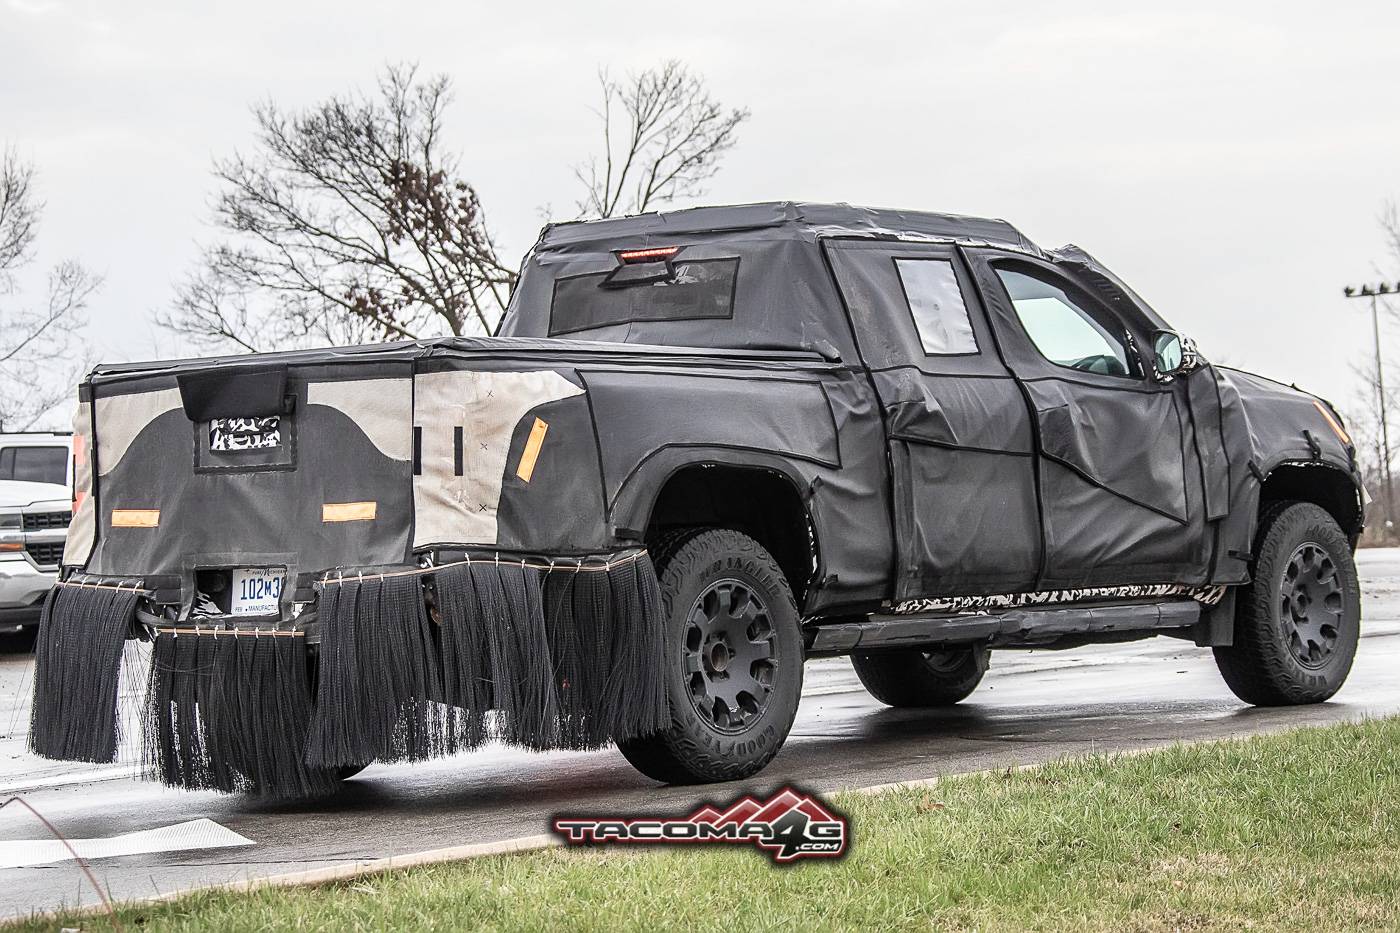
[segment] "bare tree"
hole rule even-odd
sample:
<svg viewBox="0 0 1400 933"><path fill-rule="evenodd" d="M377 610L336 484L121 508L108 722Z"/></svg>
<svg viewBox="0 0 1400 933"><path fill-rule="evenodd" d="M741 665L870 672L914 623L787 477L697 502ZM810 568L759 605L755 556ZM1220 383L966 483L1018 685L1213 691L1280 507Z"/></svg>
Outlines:
<svg viewBox="0 0 1400 933"><path fill-rule="evenodd" d="M101 280L74 260L60 261L49 270L44 295L31 303L19 286L20 272L33 263L43 203L36 198L34 167L20 159L14 150L7 148L0 155L0 431L29 429L60 404L70 399L87 361L77 345L85 321L86 306Z"/></svg>
<svg viewBox="0 0 1400 933"><path fill-rule="evenodd" d="M1376 361L1370 352L1350 365L1357 380L1359 387L1345 413L1348 433L1357 450L1357 464L1373 501L1372 512L1373 520L1368 523L1370 530L1391 539L1397 531L1386 527L1394 491L1386 488L1386 454L1380 413L1384 408L1393 423L1393 412L1400 403L1400 390L1388 370L1383 384L1376 377ZM1381 391L1385 392L1385 405L1380 405ZM1388 425L1393 437L1394 423Z"/></svg>
<svg viewBox="0 0 1400 933"><path fill-rule="evenodd" d="M1382 229L1385 239L1390 261L1391 271L1395 271L1400 265L1400 206L1394 199L1384 202L1379 218L1379 223Z"/></svg>
<svg viewBox="0 0 1400 933"><path fill-rule="evenodd" d="M460 177L458 158L444 150L441 125L452 91L446 75L420 80L415 65L386 67L374 95L335 96L303 112L288 113L269 100L253 108L258 130L255 152L216 162L215 174L223 186L214 206L214 220L228 237L204 250L201 261L180 286L172 309L159 322L205 348L233 347L251 351L317 344L335 344L493 331L516 273L500 261L476 191Z"/></svg>
<svg viewBox="0 0 1400 933"><path fill-rule="evenodd" d="M625 81L614 81L605 70L598 75L604 100L598 117L602 120L604 152L575 167L575 175L586 191L578 206L580 218L601 218L643 212L669 202L702 194L705 183L717 173L722 156L736 143L738 127L751 115L746 108L727 109L711 97L703 79L673 59L656 68L629 75Z"/></svg>
<svg viewBox="0 0 1400 933"><path fill-rule="evenodd" d="M1384 525L1378 532L1388 541L1396 540L1400 530L1388 525L1395 520L1396 490L1391 489L1387 479L1394 471L1394 451L1383 441L1396 437L1397 390L1400 386L1385 351L1391 344L1391 328L1400 322L1400 311L1383 290L1392 293L1400 290L1400 231L1400 207L1393 199L1383 204L1378 220L1383 234L1388 255L1384 264L1376 264L1375 270L1381 282L1375 283L1374 290L1381 293L1370 298L1384 317L1377 321L1373 355L1364 365L1354 365L1353 370L1364 386L1365 408L1359 421L1365 444L1358 442L1358 455L1367 486L1374 491Z"/></svg>
<svg viewBox="0 0 1400 933"><path fill-rule="evenodd" d="M287 112L269 100L253 108L258 130L255 149L214 164L221 189L213 206L214 221L225 237L204 249L200 261L178 287L175 303L157 321L202 348L256 351L286 347L495 331L518 272L500 259L475 190L460 175L458 158L444 150L441 128L452 87L444 75L421 80L414 65L386 67L373 95L335 96L305 111ZM732 144L748 110L727 110L711 98L701 79L675 61L615 83L603 72L603 155L574 170L588 193L578 206L583 215L602 217L645 210L681 197L698 195Z"/></svg>

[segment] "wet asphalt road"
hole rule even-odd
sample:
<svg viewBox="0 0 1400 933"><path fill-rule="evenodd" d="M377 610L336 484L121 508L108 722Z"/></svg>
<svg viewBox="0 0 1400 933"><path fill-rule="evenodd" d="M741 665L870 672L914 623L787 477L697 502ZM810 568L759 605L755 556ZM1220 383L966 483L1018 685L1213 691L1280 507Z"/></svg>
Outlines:
<svg viewBox="0 0 1400 933"><path fill-rule="evenodd" d="M763 792L790 781L819 792L1028 763L1074 754L1155 746L1180 740L1218 738L1400 712L1400 549L1361 551L1359 562L1365 595L1363 641L1349 682L1332 702L1312 707L1258 710L1236 701L1219 678L1208 650L1168 638L1060 652L999 652L981 688L967 702L947 711L892 711L865 694L845 660L809 664L804 699L792 735L774 763L754 781L703 788L663 788L636 774L616 752L531 754L498 747L423 765L375 765L347 783L339 796L312 804L267 805L210 793L182 792L131 779L129 765L102 768L40 761L23 752L33 658L12 644L0 665L0 795L19 794L70 837L104 837L208 816L255 842L253 846L104 858L90 865L115 898L137 898L195 886L322 867L443 847L544 833L553 813L689 812L702 800L728 801L744 790ZM0 871L0 917L97 900L73 862ZM0 840L41 839L45 833L33 818L13 804L0 811ZM138 685L131 681L123 706L132 710Z"/></svg>

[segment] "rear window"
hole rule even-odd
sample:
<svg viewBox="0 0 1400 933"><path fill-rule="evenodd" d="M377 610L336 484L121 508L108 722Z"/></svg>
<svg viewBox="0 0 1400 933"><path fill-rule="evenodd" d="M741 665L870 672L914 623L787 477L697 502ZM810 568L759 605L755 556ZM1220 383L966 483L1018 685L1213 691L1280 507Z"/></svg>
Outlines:
<svg viewBox="0 0 1400 933"><path fill-rule="evenodd" d="M17 480L65 485L67 481L67 467L70 450L63 446L25 446L21 447L7 447L0 451L0 480Z"/></svg>
<svg viewBox="0 0 1400 933"><path fill-rule="evenodd" d="M550 336L633 322L732 319L739 258L675 260L666 279L619 283L612 271L561 277L554 282L549 331Z"/></svg>

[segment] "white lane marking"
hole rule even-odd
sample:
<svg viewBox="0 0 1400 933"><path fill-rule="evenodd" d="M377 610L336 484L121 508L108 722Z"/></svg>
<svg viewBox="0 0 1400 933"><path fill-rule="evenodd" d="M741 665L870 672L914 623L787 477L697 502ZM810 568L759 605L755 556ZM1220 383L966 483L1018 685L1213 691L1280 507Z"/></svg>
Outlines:
<svg viewBox="0 0 1400 933"><path fill-rule="evenodd" d="M68 844L85 860L137 854L255 845L252 841L210 819L200 818L155 829L132 832L106 838L69 839ZM17 868L51 864L72 859L74 855L62 841L56 839L0 840L0 868Z"/></svg>
<svg viewBox="0 0 1400 933"><path fill-rule="evenodd" d="M66 772L44 777L37 777L0 784L0 795L4 795L75 784L92 783L137 777L143 773L143 768L136 766L115 766Z"/></svg>

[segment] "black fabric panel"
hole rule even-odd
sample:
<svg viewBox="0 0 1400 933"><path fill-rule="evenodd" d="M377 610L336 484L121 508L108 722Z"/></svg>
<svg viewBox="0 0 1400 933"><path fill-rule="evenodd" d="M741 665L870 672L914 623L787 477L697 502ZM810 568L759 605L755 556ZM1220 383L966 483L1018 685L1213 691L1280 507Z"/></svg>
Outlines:
<svg viewBox="0 0 1400 933"><path fill-rule="evenodd" d="M1215 368L1206 366L1183 377L1187 388L1187 396L1195 429L1195 451L1199 459L1203 484L1206 519L1212 521L1225 517L1230 512L1230 486L1232 469L1223 431L1221 404Z"/></svg>
<svg viewBox="0 0 1400 933"><path fill-rule="evenodd" d="M1033 485L1023 480L1031 462L1025 458L897 442L891 448L895 474L897 535L900 559L896 599L955 594L979 595L1011 592L1033 588L1040 561L1039 519Z"/></svg>
<svg viewBox="0 0 1400 933"><path fill-rule="evenodd" d="M620 371L591 371L584 374L597 422L604 476L610 500L615 498L625 479L648 457L665 447L679 445L748 448L797 457L835 467L842 462L831 404L820 380L737 378L716 374L650 374L645 377Z"/></svg>
<svg viewBox="0 0 1400 933"><path fill-rule="evenodd" d="M206 422L211 419L230 417L245 418L275 415L283 413L287 382L287 366L252 366L181 373L177 378L185 414L191 421Z"/></svg>
<svg viewBox="0 0 1400 933"><path fill-rule="evenodd" d="M1083 473L1089 479L1138 504L1148 506L1184 522L1187 518L1181 418L1172 391L1136 392L1049 379L1025 383L1039 418L1043 453Z"/></svg>
<svg viewBox="0 0 1400 933"><path fill-rule="evenodd" d="M875 373L876 388L886 405L887 426L891 437L955 447L1030 455L1033 449L1031 428L1022 393L1012 378L969 379L956 376L931 376L909 368Z"/></svg>
<svg viewBox="0 0 1400 933"><path fill-rule="evenodd" d="M561 553L599 553L611 547L594 434L587 396L577 396L539 406L520 421L513 433L503 478L497 514L497 539L502 548ZM516 472L525 445L537 416L549 425L529 483L521 479Z"/></svg>
<svg viewBox="0 0 1400 933"><path fill-rule="evenodd" d="M91 572L118 575L185 575L191 554L235 554L238 566L289 566L290 575L349 564L402 562L407 556L412 507L411 464L386 458L351 420L333 408L306 405L303 383L295 415L299 447L297 469L248 472L195 472L192 425L180 409L160 415L139 434L113 471L98 480L102 491L98 543L88 567ZM374 500L377 504L375 520L323 524L322 504ZM112 509L160 509L159 525L154 528L111 527Z"/></svg>
<svg viewBox="0 0 1400 933"><path fill-rule="evenodd" d="M1196 530L1194 547L1183 547L1183 526L1175 520L1129 502L1085 480L1073 470L1049 460L1041 460L1042 491L1047 504L1045 522L1047 549L1046 573L1038 588L1047 589L1171 582L1195 585L1206 582L1205 536Z"/></svg>
<svg viewBox="0 0 1400 933"><path fill-rule="evenodd" d="M1249 561L1256 520L1256 510L1261 486L1258 477L1248 466L1252 462L1261 467L1256 458L1263 454L1257 449L1239 384L1249 385L1230 370L1217 368L1217 385L1221 406L1221 424L1227 455L1232 465L1229 514L1222 520L1217 549L1215 582L1243 582L1249 578Z"/></svg>
<svg viewBox="0 0 1400 933"><path fill-rule="evenodd" d="M1230 510L1222 524L1220 553L1217 561L1216 582L1239 582L1248 578L1248 556L1252 551L1261 486L1260 476L1267 476L1277 465L1288 462L1313 463L1313 453L1302 431L1309 430L1319 446L1319 462L1340 470L1360 488L1360 476L1342 444L1314 406L1312 396L1261 376L1224 367L1215 367L1221 409L1221 423L1230 470Z"/></svg>

